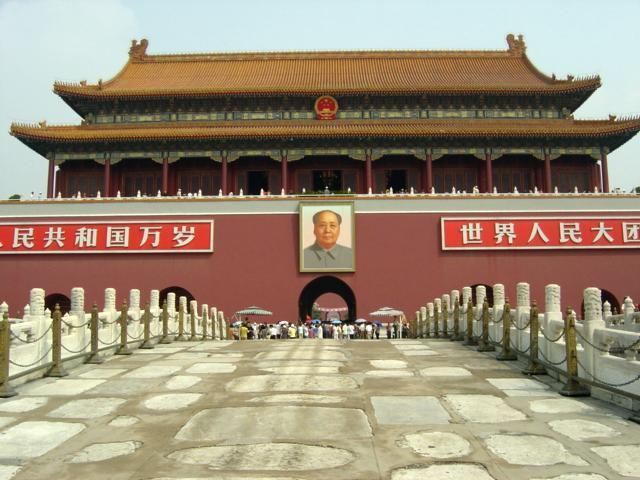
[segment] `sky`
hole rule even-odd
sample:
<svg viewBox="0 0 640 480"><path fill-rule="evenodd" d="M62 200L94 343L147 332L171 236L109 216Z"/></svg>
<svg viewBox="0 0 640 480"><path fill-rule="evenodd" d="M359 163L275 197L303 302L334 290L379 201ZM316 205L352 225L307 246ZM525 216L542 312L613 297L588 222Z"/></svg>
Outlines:
<svg viewBox="0 0 640 480"><path fill-rule="evenodd" d="M0 135L0 200L16 193L28 196L46 191L47 161L7 133L12 121L33 123L44 120L50 124L79 124L80 119L52 90L54 81L95 83L113 77L127 61L131 39L149 39L148 54L173 53L315 50L505 50L507 33L524 34L528 56L541 71L563 78L568 74L578 76L599 74L603 85L575 114L577 119L607 118L610 112L619 116L640 115L640 65L637 48L640 43L640 0L538 0L534 1L470 0L230 0L0 0L0 125L4 126ZM628 191L640 184L640 137L636 136L609 156L610 185Z"/></svg>

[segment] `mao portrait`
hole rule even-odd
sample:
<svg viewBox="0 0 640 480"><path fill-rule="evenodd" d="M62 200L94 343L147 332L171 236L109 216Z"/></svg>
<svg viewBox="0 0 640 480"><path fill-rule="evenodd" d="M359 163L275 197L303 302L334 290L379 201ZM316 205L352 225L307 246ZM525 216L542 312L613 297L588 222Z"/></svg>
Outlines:
<svg viewBox="0 0 640 480"><path fill-rule="evenodd" d="M355 256L354 252L355 238L353 203L300 203L300 272L324 272L355 271Z"/></svg>

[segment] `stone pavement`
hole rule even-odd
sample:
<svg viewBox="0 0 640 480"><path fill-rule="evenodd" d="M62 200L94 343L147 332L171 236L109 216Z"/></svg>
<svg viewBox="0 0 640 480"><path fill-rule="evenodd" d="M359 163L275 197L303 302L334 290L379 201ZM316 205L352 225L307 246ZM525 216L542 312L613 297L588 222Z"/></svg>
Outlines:
<svg viewBox="0 0 640 480"><path fill-rule="evenodd" d="M551 378L528 379L519 373L520 364L497 362L493 357L443 339L424 340L370 341L296 340L228 342L184 342L158 346L153 350L136 350L133 355L110 357L104 364L77 367L64 379L41 379L19 387L20 396L0 402L0 479L155 479L257 479L444 480L529 479L586 480L627 478L640 473L640 426L623 419L629 413L591 398L575 400L558 396Z"/></svg>

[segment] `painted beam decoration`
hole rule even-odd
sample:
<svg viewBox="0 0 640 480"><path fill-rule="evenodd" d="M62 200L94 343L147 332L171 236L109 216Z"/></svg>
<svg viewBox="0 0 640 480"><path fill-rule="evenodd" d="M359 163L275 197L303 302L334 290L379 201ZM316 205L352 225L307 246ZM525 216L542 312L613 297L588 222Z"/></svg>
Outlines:
<svg viewBox="0 0 640 480"><path fill-rule="evenodd" d="M441 244L443 250L512 250L535 249L608 249L640 248L640 217L575 216L577 217L441 217Z"/></svg>
<svg viewBox="0 0 640 480"><path fill-rule="evenodd" d="M112 222L88 220L83 222L0 223L0 254L75 254L98 253L192 253L213 252L213 221L124 221Z"/></svg>

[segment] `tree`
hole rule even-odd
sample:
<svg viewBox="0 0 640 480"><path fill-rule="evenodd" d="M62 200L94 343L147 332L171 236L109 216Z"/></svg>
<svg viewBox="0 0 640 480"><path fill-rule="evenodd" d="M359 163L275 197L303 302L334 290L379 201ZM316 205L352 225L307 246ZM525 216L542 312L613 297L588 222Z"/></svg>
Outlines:
<svg viewBox="0 0 640 480"><path fill-rule="evenodd" d="M638 186L636 187L632 190L632 193L640 194L640 186Z"/></svg>
<svg viewBox="0 0 640 480"><path fill-rule="evenodd" d="M14 194L9 197L9 200L19 200L21 199L21 195L19 194Z"/></svg>

